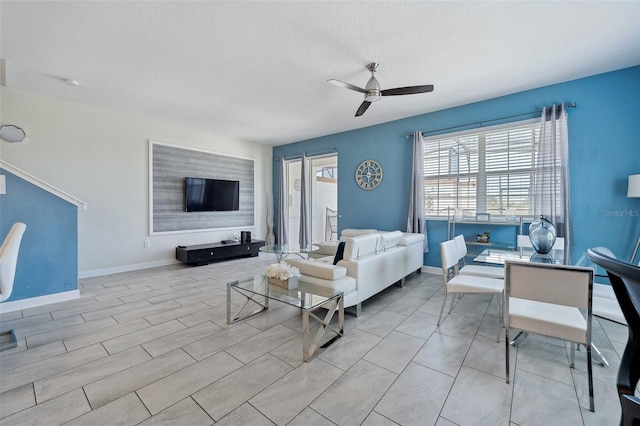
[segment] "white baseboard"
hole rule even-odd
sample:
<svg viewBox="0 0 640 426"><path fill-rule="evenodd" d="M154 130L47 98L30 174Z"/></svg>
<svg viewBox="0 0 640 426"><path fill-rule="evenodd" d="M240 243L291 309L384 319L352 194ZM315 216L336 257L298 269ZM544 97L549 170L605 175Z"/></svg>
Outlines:
<svg viewBox="0 0 640 426"><path fill-rule="evenodd" d="M442 268L435 267L431 266L422 266L422 272L424 272L432 274L442 274Z"/></svg>
<svg viewBox="0 0 640 426"><path fill-rule="evenodd" d="M0 313L6 313L41 306L56 303L67 301L80 298L80 293L78 289L64 292L41 296L8 302L4 302L0 304Z"/></svg>
<svg viewBox="0 0 640 426"><path fill-rule="evenodd" d="M175 259L166 259L157 261L136 264L126 265L108 268L91 270L78 272L78 278L81 279L114 274L134 271L152 268L155 267L166 266L181 263Z"/></svg>

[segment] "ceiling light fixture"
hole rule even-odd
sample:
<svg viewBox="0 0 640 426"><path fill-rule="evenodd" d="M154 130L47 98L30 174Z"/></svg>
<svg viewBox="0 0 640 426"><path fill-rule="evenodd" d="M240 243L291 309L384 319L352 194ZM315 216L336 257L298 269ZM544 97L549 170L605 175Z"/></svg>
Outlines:
<svg viewBox="0 0 640 426"><path fill-rule="evenodd" d="M26 135L23 129L17 126L13 125L2 125L0 128L0 138L8 142L14 143L23 141Z"/></svg>
<svg viewBox="0 0 640 426"><path fill-rule="evenodd" d="M637 174L633 175L629 175L628 178L628 188L627 197L632 198L640 198L640 174Z"/></svg>

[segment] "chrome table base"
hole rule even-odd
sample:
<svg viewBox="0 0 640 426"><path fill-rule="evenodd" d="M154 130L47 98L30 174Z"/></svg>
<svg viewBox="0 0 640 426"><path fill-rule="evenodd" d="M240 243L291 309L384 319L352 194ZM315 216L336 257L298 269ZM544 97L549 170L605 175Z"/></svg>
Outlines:
<svg viewBox="0 0 640 426"><path fill-rule="evenodd" d="M302 318L303 328L302 332L303 346L303 361L308 362L320 349L324 349L344 336L344 296L342 293L337 296L316 307L314 310L302 308ZM231 325L269 309L269 297L252 292L233 286L227 285L227 324ZM245 299L244 303L237 308L233 314L231 312L231 289L235 290L238 294L242 295ZM260 307L259 308L241 317L240 314L251 301ZM310 319L320 324L319 327L312 339L310 337ZM336 334L329 340L321 345L320 343L327 329ZM322 319L313 312L313 311L323 307L328 310ZM337 311L338 315L338 325L337 329L331 326L331 321ZM263 301L254 299L254 296L259 296Z"/></svg>

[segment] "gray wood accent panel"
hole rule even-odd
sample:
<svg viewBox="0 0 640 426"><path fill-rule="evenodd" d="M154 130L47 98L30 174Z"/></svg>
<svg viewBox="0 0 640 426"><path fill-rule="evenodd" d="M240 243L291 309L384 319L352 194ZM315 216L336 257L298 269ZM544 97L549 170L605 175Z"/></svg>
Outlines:
<svg viewBox="0 0 640 426"><path fill-rule="evenodd" d="M151 149L152 179L152 232L169 232L254 226L254 160L241 158L156 143L152 142ZM239 181L239 210L222 212L184 212L184 177L191 177L233 180Z"/></svg>

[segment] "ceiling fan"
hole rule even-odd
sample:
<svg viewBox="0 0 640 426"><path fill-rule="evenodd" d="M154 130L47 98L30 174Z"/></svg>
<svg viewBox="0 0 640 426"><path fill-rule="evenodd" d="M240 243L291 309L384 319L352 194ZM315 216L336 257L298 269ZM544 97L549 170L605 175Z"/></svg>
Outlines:
<svg viewBox="0 0 640 426"><path fill-rule="evenodd" d="M417 94L431 92L434 90L434 86L430 85L412 86L381 90L380 85L374 74L377 70L380 64L373 62L365 66L371 72L371 76L364 89L339 80L331 79L327 82L357 92L364 93L365 99L356 112L355 117L362 116L372 103L380 100L382 96L391 96Z"/></svg>

